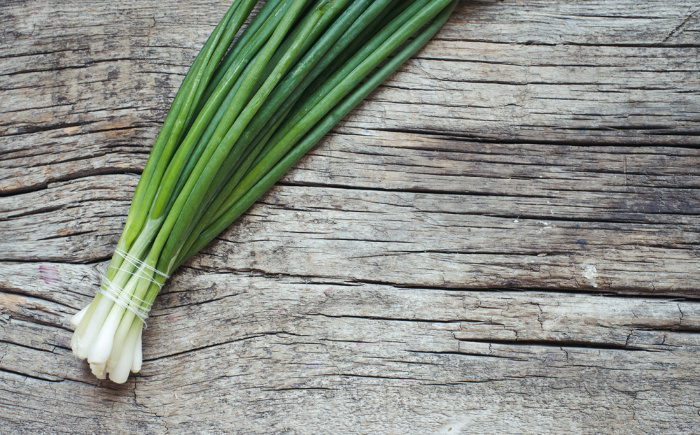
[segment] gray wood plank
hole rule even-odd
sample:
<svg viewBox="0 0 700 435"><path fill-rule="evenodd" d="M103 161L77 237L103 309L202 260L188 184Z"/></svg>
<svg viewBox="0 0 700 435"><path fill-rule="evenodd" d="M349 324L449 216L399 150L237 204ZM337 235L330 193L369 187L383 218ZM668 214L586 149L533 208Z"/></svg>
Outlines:
<svg viewBox="0 0 700 435"><path fill-rule="evenodd" d="M228 5L214 1L62 2L11 0L0 5L0 411L3 429L20 433L167 432L304 433L692 433L700 431L698 351L700 333L699 230L700 11L695 1L464 1L438 36L354 111L247 214L177 272L157 300L145 331L143 371L123 385L98 380L70 353L71 316L91 300L123 227L133 191L166 111L188 66Z"/></svg>

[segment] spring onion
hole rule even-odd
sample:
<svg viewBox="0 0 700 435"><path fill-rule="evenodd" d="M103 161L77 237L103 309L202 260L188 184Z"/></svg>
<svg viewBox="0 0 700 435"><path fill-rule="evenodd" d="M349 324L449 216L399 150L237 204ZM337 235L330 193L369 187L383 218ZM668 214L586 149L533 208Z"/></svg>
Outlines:
<svg viewBox="0 0 700 435"><path fill-rule="evenodd" d="M455 7L458 0L270 0L262 7L239 37L235 38L256 5L256 0L236 0L210 35L179 88L137 185L124 229L99 290L93 301L71 319L76 328L71 343L75 355L88 361L95 376L123 384L131 372L139 372L142 362L142 330L153 302L170 275L238 218L352 109L424 45L441 28Z"/></svg>

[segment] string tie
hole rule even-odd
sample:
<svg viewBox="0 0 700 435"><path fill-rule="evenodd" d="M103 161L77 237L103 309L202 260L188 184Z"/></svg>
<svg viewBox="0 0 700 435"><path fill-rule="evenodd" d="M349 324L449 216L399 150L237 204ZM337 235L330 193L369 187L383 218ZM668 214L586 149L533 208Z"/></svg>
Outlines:
<svg viewBox="0 0 700 435"><path fill-rule="evenodd" d="M122 288L104 276L98 294L101 294L108 298L121 307L132 312L143 322L145 326L152 303L144 300L133 294L130 294ZM153 278L156 274L168 279L168 275L156 269L130 254L121 249L117 248L114 254L123 258L122 266L118 267L110 265L108 269L114 269L130 275L136 276L140 279L145 279L155 284L161 289L163 285Z"/></svg>

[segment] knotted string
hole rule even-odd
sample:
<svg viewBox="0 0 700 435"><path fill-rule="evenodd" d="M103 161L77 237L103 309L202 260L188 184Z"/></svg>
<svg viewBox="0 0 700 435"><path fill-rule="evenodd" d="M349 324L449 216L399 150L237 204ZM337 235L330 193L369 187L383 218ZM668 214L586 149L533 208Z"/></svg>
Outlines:
<svg viewBox="0 0 700 435"><path fill-rule="evenodd" d="M122 288L116 285L105 276L102 281L101 287L98 293L103 295L122 307L132 312L146 325L146 319L153 304L127 292ZM145 263L139 259L121 249L117 248L114 255L120 255L123 259L122 267L117 267L110 265L108 269L114 269L132 275L137 276L141 279L146 279L155 284L161 289L163 285L150 276L144 273L147 271L163 276L167 280L170 276ZM122 268L127 262L131 267L127 268ZM131 268L136 268L136 271L132 273Z"/></svg>

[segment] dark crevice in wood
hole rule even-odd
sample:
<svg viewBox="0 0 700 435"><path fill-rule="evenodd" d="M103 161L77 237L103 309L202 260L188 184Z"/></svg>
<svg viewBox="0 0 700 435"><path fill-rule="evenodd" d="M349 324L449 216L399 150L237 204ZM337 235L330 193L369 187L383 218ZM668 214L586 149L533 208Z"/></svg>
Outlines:
<svg viewBox="0 0 700 435"><path fill-rule="evenodd" d="M4 219L11 220L23 217L41 214L45 213L49 213L63 209L65 207L62 205L57 205L53 206L47 206L35 209L29 210L16 214L9 214L4 217Z"/></svg>
<svg viewBox="0 0 700 435"><path fill-rule="evenodd" d="M657 299L673 301L694 302L700 302L700 297L694 297L694 289L684 289L674 290L678 293L668 292L664 292L652 293L652 289L630 289L624 288L614 289L610 288L606 289L586 288L579 287L571 288L555 287L557 288L545 287L523 287L525 286L500 287L492 285L488 286L467 286L455 284L434 285L397 283L374 280L365 280L355 279L349 282L365 284L388 286L400 289L411 289L431 291L466 292L478 292L482 291L499 292L536 292L556 294L584 294L597 296L614 297L623 297L639 299ZM689 294L681 294L682 291L687 291Z"/></svg>
<svg viewBox="0 0 700 435"><path fill-rule="evenodd" d="M151 362L169 358L176 357L204 350L228 345L239 342L246 341L268 336L278 336L282 334L294 336L298 334L293 334L286 331L278 331L274 332L268 332L260 333L221 342L177 352L152 358L144 358L143 362Z"/></svg>
<svg viewBox="0 0 700 435"><path fill-rule="evenodd" d="M0 190L0 197L7 197L22 194L35 192L47 189L50 184L55 183L80 180L84 178L88 178L96 176L113 175L135 175L140 176L142 172L132 169L98 168L95 169L89 168L81 171L77 171L73 173L55 177L40 183L34 184L30 186Z"/></svg>
<svg viewBox="0 0 700 435"><path fill-rule="evenodd" d="M73 332L73 330L59 323L45 320L30 316L15 312L11 312L11 317L28 323L39 324L39 325L48 326L61 329L69 332Z"/></svg>
<svg viewBox="0 0 700 435"><path fill-rule="evenodd" d="M12 289L12 288L0 286L0 293L10 294L22 296L39 300L47 302L54 303L73 310L77 312L80 308L69 305L64 302L57 299L52 299L36 292L30 291L26 291L20 288ZM56 325L52 324L48 326L58 326L63 327L60 325ZM88 296L77 293L72 292L81 296Z"/></svg>
<svg viewBox="0 0 700 435"><path fill-rule="evenodd" d="M674 296L654 294L653 293L649 294L631 294L607 293L603 292L601 293L591 292L590 294L603 297L617 299L641 299L658 300L670 302L700 303L700 294L696 297L690 296Z"/></svg>
<svg viewBox="0 0 700 435"><path fill-rule="evenodd" d="M166 311L167 309L168 313L156 314L151 315L150 317L154 318L166 316L170 314L171 310L175 310L179 308L187 308L210 303L215 303L227 299L240 296L243 293L235 293L237 294L225 295L217 298L198 301L193 302L189 301L187 303L176 305L169 305L157 304L155 308L161 311ZM206 291L211 289L188 289L188 291L180 292L163 292L162 295L169 294L187 293L194 292Z"/></svg>
<svg viewBox="0 0 700 435"><path fill-rule="evenodd" d="M317 387L285 387L283 388L263 389L263 391L277 392L286 391L312 391L316 390L321 391L338 391L340 388Z"/></svg>
<svg viewBox="0 0 700 435"><path fill-rule="evenodd" d="M680 325L677 327L673 327L661 328L651 327L644 325L636 325L634 329L641 331L646 331L669 332L683 334L700 334L700 327L684 327Z"/></svg>
<svg viewBox="0 0 700 435"><path fill-rule="evenodd" d="M0 367L0 372L6 373L18 376L23 379L32 379L44 382L57 383L63 382L68 379L54 379L46 378L21 372L16 370L13 370L8 368Z"/></svg>
<svg viewBox="0 0 700 435"><path fill-rule="evenodd" d="M91 124L101 122L97 120L91 121L81 121L77 122L63 123L44 125L38 125L28 126L16 132L5 132L0 135L0 137L18 136L57 130L74 127L80 127Z"/></svg>
<svg viewBox="0 0 700 435"><path fill-rule="evenodd" d="M532 346L558 348L579 348L609 350L640 351L649 352L655 352L666 351L661 349L653 349L634 346L621 345L613 343L609 343L574 340L500 340L491 338L485 339L480 339L474 338L464 339L456 337L457 340L464 343L484 343L508 346Z"/></svg>
<svg viewBox="0 0 700 435"><path fill-rule="evenodd" d="M614 142L606 141L602 137L596 140L584 139L575 141L547 140L521 139L511 137L493 138L471 135L467 133L455 131L402 128L373 127L372 130L394 133L433 136L439 137L446 140L463 141L468 141L478 143L508 144L519 145L547 145L584 147L627 146L625 147L636 146L661 147L692 149L700 149L700 143L694 144L662 145L651 143L647 143L633 142L622 140Z"/></svg>
<svg viewBox="0 0 700 435"><path fill-rule="evenodd" d="M328 374L325 376L332 377L342 377L355 378L378 379L382 379L402 381L416 381L421 382L426 381L426 379L410 377L391 376L385 375L356 374L354 373L339 373L335 374Z"/></svg>
<svg viewBox="0 0 700 435"><path fill-rule="evenodd" d="M26 345L24 344L19 343L0 339L0 343L5 343L14 346L16 346L31 350L32 351L38 351L43 353L56 354L56 353L51 350L43 349ZM60 346L51 345L55 348Z"/></svg>
<svg viewBox="0 0 700 435"><path fill-rule="evenodd" d="M301 181L295 181L285 180L277 183L278 186L288 186L311 187L325 188L356 191L399 193L412 193L438 195L478 196L482 196L510 198L520 198L524 197L537 198L553 198L553 196L537 195L531 195L505 194L490 192L486 193L484 192L452 190L444 190L411 188L410 187L399 189L387 188L375 186L356 186L332 183L327 182L321 183ZM265 202L271 205L279 206L280 204L269 202ZM264 202L266 197L264 197L258 202Z"/></svg>
<svg viewBox="0 0 700 435"><path fill-rule="evenodd" d="M320 316L328 318L349 318L367 320L391 321L400 322L430 323L452 324L475 323L489 323L483 321L466 319L450 320L430 319L408 318L401 318L381 316L361 315L333 315L317 312L311 312L306 315L315 316Z"/></svg>
<svg viewBox="0 0 700 435"><path fill-rule="evenodd" d="M414 350L407 350L406 352L414 353L418 354L435 355L445 355L466 356L484 358L491 358L506 359L516 361L527 361L527 359L515 357L501 355L491 354L473 353L464 351L436 351Z"/></svg>
<svg viewBox="0 0 700 435"><path fill-rule="evenodd" d="M64 53L74 53L84 51L89 51L89 48L85 47L84 48L64 49L51 50L30 52L22 53L15 53L0 55L0 59L14 58L21 57L29 57L45 55L49 54Z"/></svg>
<svg viewBox="0 0 700 435"><path fill-rule="evenodd" d="M395 359L391 359L379 357L376 357L376 359L381 359L384 361L391 363L401 364L416 365L424 365L437 366L441 365L439 363L424 361L414 361ZM424 352L426 353L430 353L429 350L428 352ZM405 351L408 352L412 352L410 351Z"/></svg>
<svg viewBox="0 0 700 435"><path fill-rule="evenodd" d="M50 68L39 68L16 71L0 73L0 77L35 73L52 72L74 69L85 69L97 64L124 61L144 61L148 59L139 59L131 57L127 57L123 58L103 59L88 59L84 65L76 65L54 66Z"/></svg>
<svg viewBox="0 0 700 435"><path fill-rule="evenodd" d="M579 147L560 143L558 144L545 144L546 149L553 148L559 148L563 150L551 156L567 157L567 148L574 148L580 153L579 148L589 148L582 151L594 156L601 155L627 156L636 157L643 156L686 157L695 157L691 151L700 147L691 148L661 145L632 146L626 145L616 145L612 147L603 145L599 146ZM443 148L432 146L409 145L410 143L401 144L401 149L412 150L424 152L434 152L441 155L462 154L469 156L482 156L494 157L498 156L512 159L513 153L489 149L485 150L469 148L465 150L459 147ZM361 139L374 138L370 135L344 131L333 133L339 136L353 136ZM514 163L523 165L528 163L521 163L509 161L494 161L469 157L469 161L509 164ZM551 161L550 167L560 167L582 169L576 166L567 166L559 161ZM523 142L518 145L526 146L528 150L533 146L537 147L543 145L529 142ZM320 149L310 151L309 155L322 155ZM372 143L372 147L384 147L384 145ZM611 169L611 173L620 174L619 170ZM459 144L470 141L466 140L457 140ZM470 144L483 144L479 141L474 141ZM650 175L640 171L637 175ZM355 127L346 127L351 131ZM394 151L394 147L386 147ZM353 150L347 152L357 152ZM396 154L386 154L391 156Z"/></svg>
<svg viewBox="0 0 700 435"><path fill-rule="evenodd" d="M35 256L31 258L11 259L6 259L0 258L0 262L9 264L38 263L42 263L49 264L53 263L58 264L90 265L95 265L112 259L112 253L107 256L96 257L88 260L80 260L70 261L66 260L65 256L59 257L48 257L38 258Z"/></svg>
<svg viewBox="0 0 700 435"><path fill-rule="evenodd" d="M68 238L83 235L89 234L93 234L97 231L93 230L88 230L84 231L78 231L70 233L57 235L53 235L42 237L37 238L38 241L42 241L60 239Z"/></svg>
<svg viewBox="0 0 700 435"><path fill-rule="evenodd" d="M700 48L700 44L690 43L669 43L665 42L655 43L632 43L624 42L620 43L571 41L561 42L531 41L501 41L490 39L468 38L452 38L440 36L432 39L437 41L475 43L479 43L516 46L567 47L565 46L580 47L590 47L595 48L600 47L623 48L680 49L691 48ZM419 53L415 58L423 59Z"/></svg>

